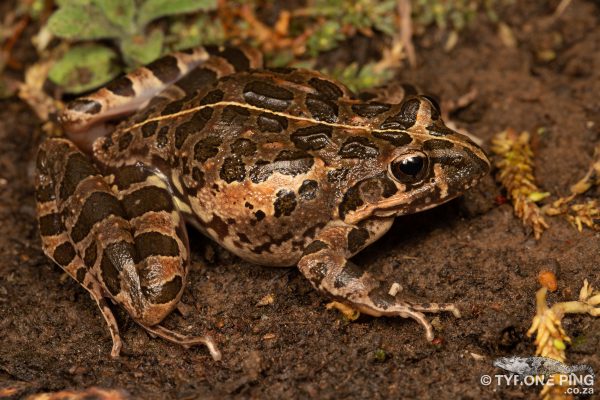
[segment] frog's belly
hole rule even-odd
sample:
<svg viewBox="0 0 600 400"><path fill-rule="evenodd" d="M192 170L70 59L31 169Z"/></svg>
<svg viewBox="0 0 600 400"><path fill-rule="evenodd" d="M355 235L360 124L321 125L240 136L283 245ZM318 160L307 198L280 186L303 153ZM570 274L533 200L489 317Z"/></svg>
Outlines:
<svg viewBox="0 0 600 400"><path fill-rule="evenodd" d="M304 243L300 246L298 241L292 240L285 237L277 239L272 239L255 243L242 243L238 241L232 236L223 240L214 229L208 228L201 224L198 218L188 215L186 219L187 223L244 260L255 264L276 267L287 267L296 265L303 253Z"/></svg>

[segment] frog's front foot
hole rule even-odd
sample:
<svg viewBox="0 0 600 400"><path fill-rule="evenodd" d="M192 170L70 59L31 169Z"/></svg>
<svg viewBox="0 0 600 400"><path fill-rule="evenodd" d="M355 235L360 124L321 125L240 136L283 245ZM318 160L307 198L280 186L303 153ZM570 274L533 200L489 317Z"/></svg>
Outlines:
<svg viewBox="0 0 600 400"><path fill-rule="evenodd" d="M397 316L414 319L425 328L427 341L434 340L433 328L423 313L452 312L455 317L460 317L460 313L455 305L447 303L412 303L400 300L391 295L369 274L348 259L369 242L369 236L376 233L372 226L360 227L343 224L338 224L322 230L315 240L307 246L298 265L299 269L309 280L315 288L332 296L337 300L347 304L363 313L374 316Z"/></svg>
<svg viewBox="0 0 600 400"><path fill-rule="evenodd" d="M421 324L425 330L425 334L428 341L432 341L434 338L433 329L431 324L423 313L451 312L455 317L460 318L460 312L454 304L448 303L411 303L399 300L392 296L386 293L378 293L378 288L359 299L352 299L352 306L366 314L374 316L398 316L406 318L412 318Z"/></svg>

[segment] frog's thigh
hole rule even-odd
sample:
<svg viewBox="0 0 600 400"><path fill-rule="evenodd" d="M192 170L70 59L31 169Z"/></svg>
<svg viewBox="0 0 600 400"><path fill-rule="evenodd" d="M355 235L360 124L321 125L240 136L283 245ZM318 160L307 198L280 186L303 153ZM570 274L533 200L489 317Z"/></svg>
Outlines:
<svg viewBox="0 0 600 400"><path fill-rule="evenodd" d="M187 237L180 216L173 203L172 196L160 179L149 173L150 169L133 170L124 166L123 173L114 177L114 191L87 158L68 140L55 139L44 142L38 156L38 207L41 235L46 236L52 229L66 232L65 242L58 247L45 241L46 253L55 248L50 256L61 265L67 265L62 258L67 251L83 260L84 271L80 265L66 268L75 278L83 271L94 278L98 285L86 286L94 295L101 291L124 307L137 322L151 332L171 341L184 345L208 344L214 357L218 357L210 338L189 338L159 327L153 327L172 311L179 300L184 287L188 264ZM57 211L48 218L47 203L43 198L54 199L54 207ZM106 308L99 303L103 312Z"/></svg>
<svg viewBox="0 0 600 400"><path fill-rule="evenodd" d="M91 145L95 139L107 133L102 124L105 121L129 114L146 106L150 100L161 94L175 82L179 80L200 64L208 60L210 56L203 47L190 52L178 52L163 57L146 66L138 68L129 73L114 80L104 87L88 95L70 102L60 116L59 120L72 140L81 148L85 150L91 150ZM179 90L180 94L172 93L164 93L165 101L185 96L184 92Z"/></svg>
<svg viewBox="0 0 600 400"><path fill-rule="evenodd" d="M131 114L147 106L180 99L191 96L198 90L209 86L222 76L249 69L262 67L262 57L258 51L248 47L208 46L170 54L158 59L147 66L140 67L116 79L97 91L69 103L59 117L59 121L68 133L69 138L86 151L91 151L93 141L109 132L102 122Z"/></svg>
<svg viewBox="0 0 600 400"><path fill-rule="evenodd" d="M380 287L379 283L369 274L347 259L370 241L367 229L341 223L337 223L323 229L317 236L314 241L307 246L298 264L300 271L307 277L314 287L331 295L335 298L348 304L364 313L375 316L394 316L409 317L418 321L426 329L426 336L429 341L433 340L433 331L431 325L424 316L422 312L431 312L452 311L457 318L460 314L454 305L429 303L421 304L411 303L400 300L388 294L386 288Z"/></svg>

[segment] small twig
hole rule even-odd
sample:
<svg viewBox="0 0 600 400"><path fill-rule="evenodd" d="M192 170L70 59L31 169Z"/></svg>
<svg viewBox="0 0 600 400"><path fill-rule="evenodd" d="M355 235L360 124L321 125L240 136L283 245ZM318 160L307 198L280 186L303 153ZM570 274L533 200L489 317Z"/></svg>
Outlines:
<svg viewBox="0 0 600 400"><path fill-rule="evenodd" d="M400 40L406 52L409 63L413 69L417 65L415 48L412 39L412 35L413 31L412 26L412 20L411 15L412 11L410 0L399 0L397 9L400 19Z"/></svg>
<svg viewBox="0 0 600 400"><path fill-rule="evenodd" d="M18 70L23 67L21 63L12 57L12 50L19 39L22 33L27 26L30 19L29 15L24 15L12 28L12 32L11 36L7 39L2 47L1 52L5 61L5 64L11 68Z"/></svg>
<svg viewBox="0 0 600 400"><path fill-rule="evenodd" d="M553 14L553 18L557 19L558 18L563 14L570 4L571 4L572 0L562 0L557 7L554 13Z"/></svg>

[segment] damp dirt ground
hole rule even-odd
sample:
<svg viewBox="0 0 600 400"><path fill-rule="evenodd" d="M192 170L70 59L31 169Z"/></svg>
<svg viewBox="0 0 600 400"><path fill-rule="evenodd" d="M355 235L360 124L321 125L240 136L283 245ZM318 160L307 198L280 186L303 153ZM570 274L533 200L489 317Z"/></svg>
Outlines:
<svg viewBox="0 0 600 400"><path fill-rule="evenodd" d="M267 268L246 263L192 231L193 264L183 300L188 310L186 317L175 311L164 324L191 333L210 332L219 344L224 360L215 363L203 346L187 350L149 336L122 311L115 309L126 347L119 359L110 359L111 340L104 321L87 293L42 254L36 221L32 178L34 154L43 137L40 122L22 101L11 99L0 102L0 387L17 388L12 397L19 398L35 393L94 386L122 389L134 398L154 399L279 398L355 399L378 398L500 399L537 397L538 388L479 384L481 375L502 373L491 365L496 357L511 355L532 356L536 349L526 334L534 314L538 272L549 269L557 274L559 289L549 296L549 303L576 299L584 278L600 288L600 234L585 229L581 234L564 220L554 218L538 242L515 216L509 204L502 204L500 188L490 176L464 197L430 211L397 219L390 232L355 258L386 284L397 281L405 290L399 295L427 301L454 302L464 314L460 320L445 314L434 316L437 344L427 343L420 325L409 319L364 317L349 323L339 313L325 308L328 300L314 290L296 269ZM523 2L501 9L500 18L511 27L518 46L506 47L495 28L484 19L474 25L448 54L440 49L432 32L417 41L418 67L403 69L398 78L439 94L442 99L456 99L475 88L478 93L472 104L451 114L452 121L481 138L487 151L493 134L509 127L532 132L544 129L534 142L536 177L542 189L563 195L586 171L592 159L592 149L600 140L600 4L596 1L574 0L559 19L550 18L558 2ZM564 327L575 343L568 351L568 363L585 363L600 371L600 318L577 316L565 318ZM549 62L538 58L550 50L557 56ZM274 298L271 305L258 305L267 294ZM33 52L22 44L24 54Z"/></svg>

